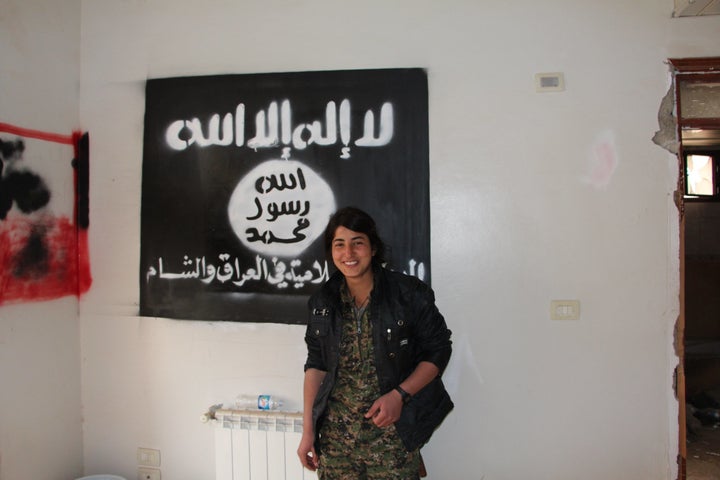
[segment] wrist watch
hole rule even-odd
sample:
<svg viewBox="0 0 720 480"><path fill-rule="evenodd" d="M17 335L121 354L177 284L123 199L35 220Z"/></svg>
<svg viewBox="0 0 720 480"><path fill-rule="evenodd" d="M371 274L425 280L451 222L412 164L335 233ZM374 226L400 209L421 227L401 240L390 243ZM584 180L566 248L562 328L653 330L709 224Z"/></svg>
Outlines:
<svg viewBox="0 0 720 480"><path fill-rule="evenodd" d="M394 389L401 395L402 403L404 404L409 403L407 402L411 399L411 395L399 386L398 386Z"/></svg>

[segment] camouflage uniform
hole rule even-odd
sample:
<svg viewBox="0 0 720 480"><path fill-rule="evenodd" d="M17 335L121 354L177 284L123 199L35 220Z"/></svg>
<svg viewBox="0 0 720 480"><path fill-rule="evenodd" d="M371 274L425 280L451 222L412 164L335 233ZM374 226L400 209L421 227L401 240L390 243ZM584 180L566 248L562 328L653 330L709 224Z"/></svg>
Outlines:
<svg viewBox="0 0 720 480"><path fill-rule="evenodd" d="M340 345L340 359L336 383L329 400L325 418L319 439L321 453L320 458L319 479L324 480L358 480L362 479L385 480L413 480L418 478L419 466L419 451L408 452L397 433L394 425L384 428L376 427L371 419L365 419L364 415L381 395L374 359L370 313L370 307L357 310L345 284L341 290L343 327Z"/></svg>

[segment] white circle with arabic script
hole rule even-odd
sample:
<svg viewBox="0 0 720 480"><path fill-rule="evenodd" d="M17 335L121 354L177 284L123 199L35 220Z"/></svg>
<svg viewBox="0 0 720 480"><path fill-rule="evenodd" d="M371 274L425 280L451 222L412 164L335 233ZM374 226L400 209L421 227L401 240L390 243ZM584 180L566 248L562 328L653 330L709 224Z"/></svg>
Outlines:
<svg viewBox="0 0 720 480"><path fill-rule="evenodd" d="M297 160L275 160L267 160L254 168L241 179L232 193L228 206L229 222L235 234L246 247L259 254L287 257L299 255L323 233L329 219L335 210L335 198L330 186L311 168Z"/></svg>

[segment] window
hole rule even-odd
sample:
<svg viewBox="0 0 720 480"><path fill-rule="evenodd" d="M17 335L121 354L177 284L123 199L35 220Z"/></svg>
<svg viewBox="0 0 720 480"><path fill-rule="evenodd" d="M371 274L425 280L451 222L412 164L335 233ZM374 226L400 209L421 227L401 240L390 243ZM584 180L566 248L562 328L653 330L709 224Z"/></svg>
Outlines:
<svg viewBox="0 0 720 480"><path fill-rule="evenodd" d="M683 162L682 166L684 170L680 180L684 183L683 193L685 199L691 201L720 201L719 183L720 153L720 69L720 56L712 58L678 59L670 59L675 71L675 92L681 148L680 152Z"/></svg>
<svg viewBox="0 0 720 480"><path fill-rule="evenodd" d="M696 199L712 199L718 197L717 174L720 161L720 153L709 151L685 151L684 156L685 178L685 198L689 200Z"/></svg>

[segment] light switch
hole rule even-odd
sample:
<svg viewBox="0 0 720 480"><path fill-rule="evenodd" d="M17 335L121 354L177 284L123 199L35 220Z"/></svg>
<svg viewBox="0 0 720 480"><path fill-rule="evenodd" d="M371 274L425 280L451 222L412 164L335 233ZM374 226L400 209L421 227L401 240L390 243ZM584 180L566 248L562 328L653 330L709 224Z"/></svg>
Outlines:
<svg viewBox="0 0 720 480"><path fill-rule="evenodd" d="M552 320L579 320L580 314L580 302L577 300L552 300L550 307L550 315Z"/></svg>
<svg viewBox="0 0 720 480"><path fill-rule="evenodd" d="M137 453L137 459L138 465L145 466L156 467L160 467L160 451L155 449L143 448L138 448Z"/></svg>
<svg viewBox="0 0 720 480"><path fill-rule="evenodd" d="M535 76L535 84L537 92L559 92L565 90L565 85L564 74L561 72L553 72L549 73L537 73Z"/></svg>

